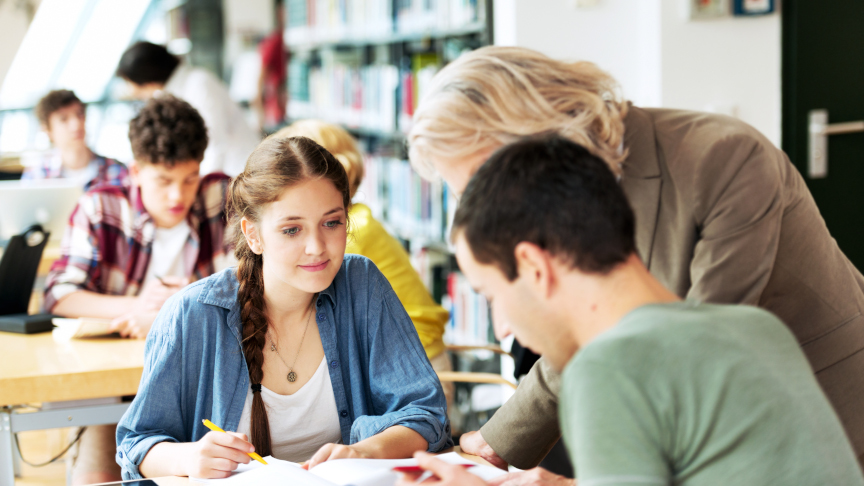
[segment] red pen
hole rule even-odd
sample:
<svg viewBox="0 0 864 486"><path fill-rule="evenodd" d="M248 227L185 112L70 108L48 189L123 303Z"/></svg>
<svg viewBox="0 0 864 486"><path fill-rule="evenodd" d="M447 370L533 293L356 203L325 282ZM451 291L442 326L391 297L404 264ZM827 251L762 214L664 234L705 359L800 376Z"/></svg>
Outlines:
<svg viewBox="0 0 864 486"><path fill-rule="evenodd" d="M397 466L392 469L392 471L402 473L420 472L424 472L425 470L419 466ZM457 464L465 469L475 466L474 464Z"/></svg>

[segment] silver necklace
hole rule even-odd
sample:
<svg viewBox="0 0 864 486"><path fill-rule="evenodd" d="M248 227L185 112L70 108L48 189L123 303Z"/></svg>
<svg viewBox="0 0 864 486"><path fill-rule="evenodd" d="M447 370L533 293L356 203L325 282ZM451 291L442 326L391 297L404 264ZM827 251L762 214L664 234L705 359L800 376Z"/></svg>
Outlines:
<svg viewBox="0 0 864 486"><path fill-rule="evenodd" d="M270 350L276 353L279 358L288 369L287 380L292 383L296 381L297 377L294 367L301 351L303 342L305 339L305 335L308 329L309 323L311 321L311 317L314 312L310 311L307 320L297 353L291 366L289 366L279 351L276 343L272 336L268 331L271 343Z"/></svg>

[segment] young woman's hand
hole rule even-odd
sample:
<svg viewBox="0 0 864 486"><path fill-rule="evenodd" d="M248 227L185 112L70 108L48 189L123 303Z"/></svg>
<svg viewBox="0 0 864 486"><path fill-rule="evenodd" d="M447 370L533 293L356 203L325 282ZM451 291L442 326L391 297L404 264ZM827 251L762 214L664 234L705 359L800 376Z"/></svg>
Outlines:
<svg viewBox="0 0 864 486"><path fill-rule="evenodd" d="M356 458L369 458L372 456L365 452L362 448L357 446L357 444L353 445L336 444L330 443L321 447L303 467L309 469L319 464L333 459Z"/></svg>
<svg viewBox="0 0 864 486"><path fill-rule="evenodd" d="M230 432L226 433L211 431L198 441L192 444L191 457L187 458L188 469L187 476L205 479L223 478L227 477L241 464L248 464L252 458L246 453L254 451L254 447L249 443L245 434Z"/></svg>

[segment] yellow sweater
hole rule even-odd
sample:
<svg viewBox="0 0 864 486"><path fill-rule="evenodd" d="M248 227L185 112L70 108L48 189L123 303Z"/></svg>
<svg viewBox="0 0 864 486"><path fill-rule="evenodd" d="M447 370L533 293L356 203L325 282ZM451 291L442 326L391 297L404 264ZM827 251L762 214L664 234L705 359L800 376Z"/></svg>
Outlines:
<svg viewBox="0 0 864 486"><path fill-rule="evenodd" d="M363 255L373 261L390 283L414 324L428 358L432 358L444 351L443 334L450 314L434 301L410 262L408 254L398 240L391 236L372 215L369 207L363 204L354 204L349 212L349 232L346 253Z"/></svg>

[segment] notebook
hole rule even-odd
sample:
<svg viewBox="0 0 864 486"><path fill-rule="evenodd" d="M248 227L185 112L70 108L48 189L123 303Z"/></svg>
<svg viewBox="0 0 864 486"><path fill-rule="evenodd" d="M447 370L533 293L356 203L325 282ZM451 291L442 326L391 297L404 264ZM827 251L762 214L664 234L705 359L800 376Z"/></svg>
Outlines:
<svg viewBox="0 0 864 486"><path fill-rule="evenodd" d="M56 327L53 332L55 336L67 339L73 339L101 337L112 337L120 335L110 330L111 320L107 319L91 318L83 317L81 318L53 318L52 322Z"/></svg>
<svg viewBox="0 0 864 486"><path fill-rule="evenodd" d="M319 464L307 472L297 464L268 456L263 459L269 464L264 465L256 461L238 467L232 476L222 479L206 479L190 478L193 482L218 486L237 486L271 484L289 484L293 486L393 486L401 475L391 470L396 466L416 466L418 462L414 459L389 460L385 459L338 459ZM487 481L508 472L489 466L479 465L462 457L456 452L436 456L441 460L454 464L467 464L472 466L467 471Z"/></svg>

